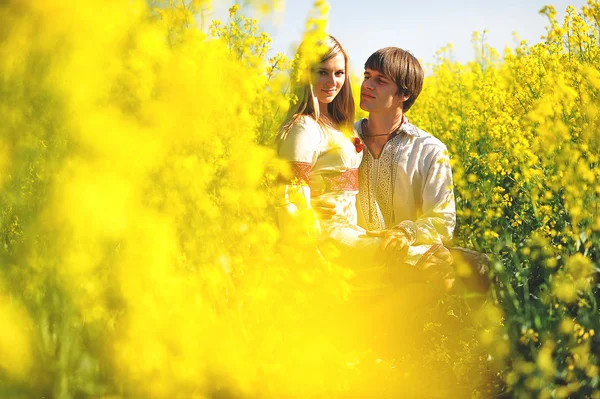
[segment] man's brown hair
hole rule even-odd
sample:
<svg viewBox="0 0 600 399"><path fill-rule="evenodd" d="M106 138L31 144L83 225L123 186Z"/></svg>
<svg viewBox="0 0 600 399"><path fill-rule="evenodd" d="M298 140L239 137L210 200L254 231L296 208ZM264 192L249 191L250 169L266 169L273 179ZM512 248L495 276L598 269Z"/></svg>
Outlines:
<svg viewBox="0 0 600 399"><path fill-rule="evenodd" d="M365 64L365 69L375 70L392 79L398 88L398 95L404 95L409 97L403 104L403 112L407 112L414 103L422 89L424 78L424 72L418 60L409 52L400 48L394 47L387 47L379 50L372 54L367 60Z"/></svg>

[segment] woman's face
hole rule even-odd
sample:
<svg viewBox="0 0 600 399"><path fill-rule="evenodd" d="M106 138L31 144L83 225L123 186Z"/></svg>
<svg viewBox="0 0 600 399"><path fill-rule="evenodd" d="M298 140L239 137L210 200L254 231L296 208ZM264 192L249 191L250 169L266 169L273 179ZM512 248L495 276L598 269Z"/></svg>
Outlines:
<svg viewBox="0 0 600 399"><path fill-rule="evenodd" d="M319 102L327 104L332 102L343 86L345 82L346 68L344 56L341 52L328 60L320 64L315 72L315 82L314 84L315 94Z"/></svg>

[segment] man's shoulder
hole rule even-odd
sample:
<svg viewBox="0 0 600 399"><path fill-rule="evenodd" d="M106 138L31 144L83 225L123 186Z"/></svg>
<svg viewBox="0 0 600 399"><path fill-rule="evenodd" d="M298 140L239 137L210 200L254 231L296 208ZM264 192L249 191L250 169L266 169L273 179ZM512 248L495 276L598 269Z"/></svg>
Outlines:
<svg viewBox="0 0 600 399"><path fill-rule="evenodd" d="M442 150L447 150L446 146L440 139L436 137L432 134L411 124L411 127L415 130L413 135L416 145L417 143L421 146L431 148L431 150L439 149Z"/></svg>
<svg viewBox="0 0 600 399"><path fill-rule="evenodd" d="M366 118L359 118L354 124L354 128L356 132L360 134L362 131L362 124L365 119Z"/></svg>

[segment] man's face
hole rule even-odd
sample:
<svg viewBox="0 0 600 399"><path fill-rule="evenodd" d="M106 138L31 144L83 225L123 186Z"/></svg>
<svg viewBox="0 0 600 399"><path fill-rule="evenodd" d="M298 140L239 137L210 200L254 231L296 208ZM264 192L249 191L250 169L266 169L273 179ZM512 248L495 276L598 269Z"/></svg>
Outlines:
<svg viewBox="0 0 600 399"><path fill-rule="evenodd" d="M360 107L364 110L370 112L375 112L396 111L408 97L404 96L398 95L398 87L391 78L377 71L366 68L364 74L364 79L361 86Z"/></svg>

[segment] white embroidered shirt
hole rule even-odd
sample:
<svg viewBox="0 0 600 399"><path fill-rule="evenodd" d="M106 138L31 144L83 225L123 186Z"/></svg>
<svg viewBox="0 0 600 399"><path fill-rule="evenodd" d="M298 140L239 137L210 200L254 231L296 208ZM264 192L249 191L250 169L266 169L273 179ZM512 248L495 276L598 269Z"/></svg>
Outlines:
<svg viewBox="0 0 600 399"><path fill-rule="evenodd" d="M386 143L378 159L374 158L366 148L359 170L358 224L368 230L400 228L407 232L413 244L430 244L444 242L451 240L455 225L456 216L452 177L447 148L441 141L406 121L399 130L398 134ZM362 138L362 119L355 123L355 129Z"/></svg>

